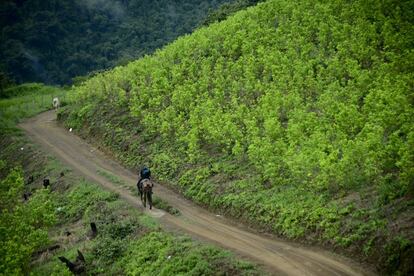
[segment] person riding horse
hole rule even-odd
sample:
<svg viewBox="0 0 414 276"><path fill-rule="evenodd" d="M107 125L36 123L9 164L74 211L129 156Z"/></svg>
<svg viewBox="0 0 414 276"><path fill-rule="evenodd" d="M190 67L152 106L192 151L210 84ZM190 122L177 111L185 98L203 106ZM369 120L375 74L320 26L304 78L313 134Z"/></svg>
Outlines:
<svg viewBox="0 0 414 276"><path fill-rule="evenodd" d="M144 203L144 208L146 204L145 204L147 197L150 204L150 210L152 206L152 189L153 185L151 181L150 182L151 173L150 169L146 167L144 167L140 172L140 178L138 181L137 185L138 191L140 195L141 201L145 202ZM143 185L145 181L143 180L148 180L150 183L151 188L145 195L144 185Z"/></svg>

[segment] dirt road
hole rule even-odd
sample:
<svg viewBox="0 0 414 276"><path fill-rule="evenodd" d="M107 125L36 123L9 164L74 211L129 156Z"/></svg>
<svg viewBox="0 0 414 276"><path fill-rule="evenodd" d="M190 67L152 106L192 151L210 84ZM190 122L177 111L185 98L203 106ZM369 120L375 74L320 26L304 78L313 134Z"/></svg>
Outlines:
<svg viewBox="0 0 414 276"><path fill-rule="evenodd" d="M372 275L373 273L345 258L337 256L322 250L267 237L249 230L242 226L236 226L224 218L208 212L164 187L156 185L154 193L182 212L180 216L173 216L161 210L145 210L149 215L156 217L166 226L189 234L194 237L212 242L220 246L231 250L260 264L274 275ZM112 183L98 172L104 170L111 173L121 179L129 185L135 187L137 176L132 173L69 131L58 126L55 120L55 112L51 111L39 115L20 125L34 142L41 145L50 154L55 156L78 173L88 179L101 185L106 189L116 192L133 207L143 209L141 202L126 189Z"/></svg>

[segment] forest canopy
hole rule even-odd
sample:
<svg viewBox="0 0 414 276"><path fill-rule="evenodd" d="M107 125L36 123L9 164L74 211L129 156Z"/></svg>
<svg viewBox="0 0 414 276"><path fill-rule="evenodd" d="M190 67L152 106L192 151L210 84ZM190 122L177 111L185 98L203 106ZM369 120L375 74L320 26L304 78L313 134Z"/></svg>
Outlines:
<svg viewBox="0 0 414 276"><path fill-rule="evenodd" d="M9 76L17 82L43 82L51 84L60 84L69 83L73 77L85 75L92 71L108 69L120 64L124 64L139 57L152 52L184 34L189 33L203 21L209 11L230 0L178 0L174 1L162 0L49 0L45 1L39 0L6 0L0 2L0 26L1 30L0 51L0 69L1 75Z"/></svg>

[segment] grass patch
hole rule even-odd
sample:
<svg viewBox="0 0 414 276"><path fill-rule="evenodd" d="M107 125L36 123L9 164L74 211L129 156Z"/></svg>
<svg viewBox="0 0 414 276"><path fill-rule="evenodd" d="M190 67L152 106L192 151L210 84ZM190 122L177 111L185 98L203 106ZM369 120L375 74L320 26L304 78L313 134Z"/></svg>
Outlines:
<svg viewBox="0 0 414 276"><path fill-rule="evenodd" d="M108 180L117 185L124 188L128 188L128 190L131 186L123 180L121 179L117 176L108 171L101 168L97 170L98 174L104 177Z"/></svg>
<svg viewBox="0 0 414 276"><path fill-rule="evenodd" d="M115 193L106 191L101 189L98 185L90 183L85 181L82 181L72 189L67 195L62 205L60 206L64 217L70 220L76 220L80 219L85 211L91 206L95 205L100 202L110 201L108 202L114 201L119 198L119 195Z"/></svg>
<svg viewBox="0 0 414 276"><path fill-rule="evenodd" d="M153 196L153 206L159 209L160 209L164 210L170 214L178 216L179 214L180 216L180 211L161 198L156 196Z"/></svg>
<svg viewBox="0 0 414 276"><path fill-rule="evenodd" d="M39 113L53 108L52 103L52 99L55 97L59 97L62 105L66 105L66 91L57 87L46 86L41 84L25 84L14 87L8 89L16 92L9 92L20 96L16 97L0 99L0 129L5 133L10 133L18 131L16 124L25 118L33 116Z"/></svg>
<svg viewBox="0 0 414 276"><path fill-rule="evenodd" d="M129 245L127 253L123 259L119 262L122 267L125 267L125 272L130 275L257 275L258 272L254 266L248 265L244 262L236 262L230 253L210 246L206 246L195 243L188 238L182 237L177 237L161 232L151 232L140 239L134 241Z"/></svg>

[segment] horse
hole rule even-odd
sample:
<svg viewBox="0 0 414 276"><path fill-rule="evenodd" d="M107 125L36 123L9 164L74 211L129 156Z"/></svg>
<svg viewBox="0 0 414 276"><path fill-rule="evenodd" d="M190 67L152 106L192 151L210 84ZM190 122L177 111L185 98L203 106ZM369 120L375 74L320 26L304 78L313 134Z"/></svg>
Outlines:
<svg viewBox="0 0 414 276"><path fill-rule="evenodd" d="M54 97L52 101L53 106L56 111L60 106L60 102L58 97Z"/></svg>
<svg viewBox="0 0 414 276"><path fill-rule="evenodd" d="M141 201L143 201L143 188L142 184L143 178L142 178L137 182L137 186L138 192L140 196Z"/></svg>
<svg viewBox="0 0 414 276"><path fill-rule="evenodd" d="M149 204L149 209L152 209L152 189L154 185L149 179L144 179L141 181L143 194L143 199L142 197L140 198L144 200L143 201L144 208L146 208L146 205L147 199Z"/></svg>

